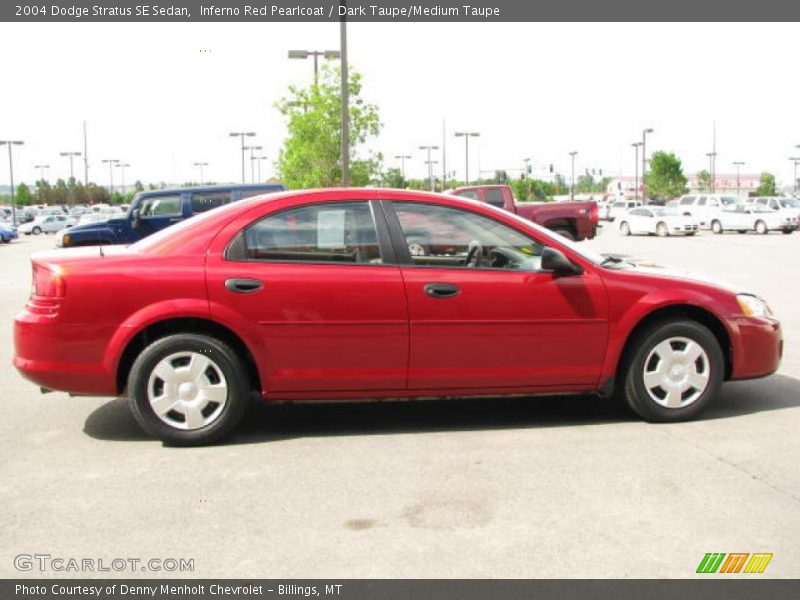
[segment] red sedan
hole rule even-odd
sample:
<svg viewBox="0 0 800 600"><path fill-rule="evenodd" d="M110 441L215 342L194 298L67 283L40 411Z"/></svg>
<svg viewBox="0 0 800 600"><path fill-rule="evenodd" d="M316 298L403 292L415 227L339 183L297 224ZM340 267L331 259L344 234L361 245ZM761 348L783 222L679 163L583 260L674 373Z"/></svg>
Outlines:
<svg viewBox="0 0 800 600"><path fill-rule="evenodd" d="M92 395L128 395L135 416L147 432L172 444L206 444L228 435L242 418L251 391L270 401L572 393L620 394L639 415L651 421L677 421L695 417L714 400L723 381L767 376L777 369L783 351L780 327L766 303L755 295L597 255L538 226L492 206L450 196L372 189L339 189L276 194L240 201L198 216L127 247L85 247L38 254L32 258L33 288L29 301L15 319L15 367L42 388Z"/></svg>

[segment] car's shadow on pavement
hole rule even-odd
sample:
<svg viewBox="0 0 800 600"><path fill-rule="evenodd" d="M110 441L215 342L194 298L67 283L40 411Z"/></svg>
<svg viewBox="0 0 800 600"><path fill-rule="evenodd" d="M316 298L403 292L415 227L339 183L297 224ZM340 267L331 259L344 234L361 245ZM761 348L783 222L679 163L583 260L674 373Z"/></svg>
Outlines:
<svg viewBox="0 0 800 600"><path fill-rule="evenodd" d="M530 398L492 398L372 403L319 403L268 405L253 404L243 422L226 444L245 444L284 440L305 437L363 435L504 429L520 429L639 422L638 418L622 402L585 395L581 396L553 396ZM702 420L714 420L800 406L800 380L782 375L776 375L764 380L730 383L724 386L717 402L703 415ZM150 438L139 428L124 399L115 399L104 404L91 413L85 423L84 432L92 438L111 441L142 441Z"/></svg>

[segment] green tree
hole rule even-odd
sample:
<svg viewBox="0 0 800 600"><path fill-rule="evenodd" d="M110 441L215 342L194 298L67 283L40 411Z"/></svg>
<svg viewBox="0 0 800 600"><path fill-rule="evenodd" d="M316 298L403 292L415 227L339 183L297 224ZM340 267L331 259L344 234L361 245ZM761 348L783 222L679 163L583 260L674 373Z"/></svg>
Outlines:
<svg viewBox="0 0 800 600"><path fill-rule="evenodd" d="M575 193L591 193L595 191L596 183L592 175L587 172L583 175L580 175L577 179L575 185Z"/></svg>
<svg viewBox="0 0 800 600"><path fill-rule="evenodd" d="M15 194L15 203L19 205L28 206L34 203L34 197L29 187L24 183L20 183L17 187Z"/></svg>
<svg viewBox="0 0 800 600"><path fill-rule="evenodd" d="M391 168L382 173L381 180L381 185L384 187L398 189L402 189L406 186L406 182L402 175L400 168Z"/></svg>
<svg viewBox="0 0 800 600"><path fill-rule="evenodd" d="M768 172L762 172L760 179L760 183L755 193L756 196L776 196L778 195L775 177L774 175Z"/></svg>
<svg viewBox="0 0 800 600"><path fill-rule="evenodd" d="M645 177L646 191L649 197L674 198L687 192L687 179L684 175L681 160L672 153L657 151L650 156L650 168Z"/></svg>
<svg viewBox="0 0 800 600"><path fill-rule="evenodd" d="M710 173L706 170L701 170L696 174L698 188L702 191L711 191L711 177Z"/></svg>
<svg viewBox="0 0 800 600"><path fill-rule="evenodd" d="M341 161L341 123L340 70L324 65L320 70L318 83L305 88L289 87L289 96L280 100L276 105L278 109L288 120L288 136L285 140L278 159L277 169L280 178L290 189L339 186L342 180ZM381 128L377 106L367 103L361 98L362 76L351 69L348 82L350 99L350 142L351 156L350 167L351 185L364 186L377 177L382 155L369 154L360 158L359 151L369 139L377 136Z"/></svg>

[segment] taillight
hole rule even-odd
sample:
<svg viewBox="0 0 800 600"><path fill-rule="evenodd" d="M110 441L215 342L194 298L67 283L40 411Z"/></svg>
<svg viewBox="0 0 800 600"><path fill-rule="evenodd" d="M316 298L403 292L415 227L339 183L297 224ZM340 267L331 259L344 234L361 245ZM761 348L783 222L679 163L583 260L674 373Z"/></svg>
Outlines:
<svg viewBox="0 0 800 600"><path fill-rule="evenodd" d="M599 222L599 211L598 207L596 203L594 203L591 209L590 214L590 220L595 223Z"/></svg>
<svg viewBox="0 0 800 600"><path fill-rule="evenodd" d="M66 294L66 282L63 273L59 267L55 266L46 266L34 263L33 265L32 294L36 296L50 298L63 298Z"/></svg>

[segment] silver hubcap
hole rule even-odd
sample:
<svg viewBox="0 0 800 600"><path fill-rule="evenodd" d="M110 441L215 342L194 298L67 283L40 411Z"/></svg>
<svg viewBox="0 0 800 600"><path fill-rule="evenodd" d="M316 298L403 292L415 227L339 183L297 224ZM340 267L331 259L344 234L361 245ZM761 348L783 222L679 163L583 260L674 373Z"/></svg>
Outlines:
<svg viewBox="0 0 800 600"><path fill-rule="evenodd" d="M667 235L667 229L665 225L661 224L660 223L657 227L657 231L658 235L663 236Z"/></svg>
<svg viewBox="0 0 800 600"><path fill-rule="evenodd" d="M425 256L426 252L425 247L418 243L412 243L408 245L409 252L411 256Z"/></svg>
<svg viewBox="0 0 800 600"><path fill-rule="evenodd" d="M160 420L173 428L185 430L194 430L205 426L216 420L222 412L228 397L228 388L226 380L219 366L206 355L188 351L171 354L159 362L150 374L147 389L148 400L153 411Z"/></svg>
<svg viewBox="0 0 800 600"><path fill-rule="evenodd" d="M661 342L652 349L645 362L643 376L644 386L651 398L660 405L667 408L683 408L695 402L707 388L710 377L710 366L708 357L701 345L691 339L680 337L673 337Z"/></svg>

